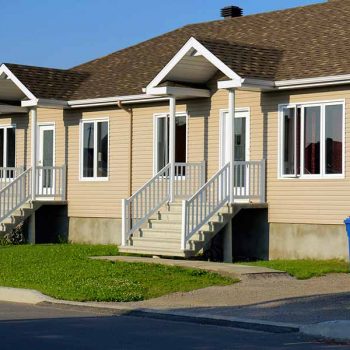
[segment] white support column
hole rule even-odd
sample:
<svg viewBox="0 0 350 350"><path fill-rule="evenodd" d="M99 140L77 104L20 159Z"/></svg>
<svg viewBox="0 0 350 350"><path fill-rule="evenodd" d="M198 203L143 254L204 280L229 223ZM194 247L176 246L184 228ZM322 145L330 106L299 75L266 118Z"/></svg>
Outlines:
<svg viewBox="0 0 350 350"><path fill-rule="evenodd" d="M229 143L228 141L230 156L230 182L229 186L230 192L229 200L232 205L234 202L234 173L235 143L234 141L235 139L235 90L233 89L229 89L228 92L229 97L228 102L229 125L229 135L232 137L229 137Z"/></svg>
<svg viewBox="0 0 350 350"><path fill-rule="evenodd" d="M36 170L37 164L37 111L36 107L34 107L30 109L31 122L31 156L32 178L32 184L31 188L32 196L32 200L35 200L36 194L36 188L37 174Z"/></svg>
<svg viewBox="0 0 350 350"><path fill-rule="evenodd" d="M170 202L173 202L175 199L175 195L174 191L175 187L175 129L176 107L176 99L174 96L170 96L169 101L169 124L170 122L169 129L169 152L170 174Z"/></svg>

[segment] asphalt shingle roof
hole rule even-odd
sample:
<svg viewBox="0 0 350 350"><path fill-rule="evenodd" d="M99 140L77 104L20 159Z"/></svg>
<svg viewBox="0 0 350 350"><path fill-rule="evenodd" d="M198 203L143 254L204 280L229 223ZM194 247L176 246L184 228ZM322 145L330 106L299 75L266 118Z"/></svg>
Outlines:
<svg viewBox="0 0 350 350"><path fill-rule="evenodd" d="M216 21L189 25L163 35L67 70L62 70L6 64L13 72L37 97L63 99L79 99L140 94L144 88L170 60L192 35L240 76L270 80L279 80L350 74L350 0L333 0L325 3L291 9Z"/></svg>

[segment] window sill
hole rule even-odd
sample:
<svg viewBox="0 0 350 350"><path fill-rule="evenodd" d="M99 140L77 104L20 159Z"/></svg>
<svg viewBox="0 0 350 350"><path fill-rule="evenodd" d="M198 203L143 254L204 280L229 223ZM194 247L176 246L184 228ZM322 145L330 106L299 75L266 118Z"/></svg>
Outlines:
<svg viewBox="0 0 350 350"><path fill-rule="evenodd" d="M344 174L340 174L340 175L316 175L308 175L293 177L288 177L280 176L279 175L278 180L295 180L293 181L302 180L343 180L345 179L345 175Z"/></svg>
<svg viewBox="0 0 350 350"><path fill-rule="evenodd" d="M79 181L82 182L108 182L109 180L108 176L107 178L80 178Z"/></svg>

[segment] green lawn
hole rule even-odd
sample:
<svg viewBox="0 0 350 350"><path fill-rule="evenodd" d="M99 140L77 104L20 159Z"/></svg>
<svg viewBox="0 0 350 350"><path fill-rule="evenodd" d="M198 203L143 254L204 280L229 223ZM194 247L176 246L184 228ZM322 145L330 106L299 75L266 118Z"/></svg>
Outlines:
<svg viewBox="0 0 350 350"><path fill-rule="evenodd" d="M184 292L215 285L229 285L236 281L205 271L149 264L99 261L89 259L88 256L116 255L118 252L116 246L98 246L61 244L61 245L40 245L4 246L0 247L0 286L36 289L47 295L60 299L79 301L136 301L156 297L174 292Z"/></svg>
<svg viewBox="0 0 350 350"><path fill-rule="evenodd" d="M249 265L266 267L272 269L284 271L298 279L308 279L314 277L318 277L323 276L330 273L350 273L350 263L340 260L328 260L324 261L316 260L273 260L271 261L261 261L245 263L243 264Z"/></svg>

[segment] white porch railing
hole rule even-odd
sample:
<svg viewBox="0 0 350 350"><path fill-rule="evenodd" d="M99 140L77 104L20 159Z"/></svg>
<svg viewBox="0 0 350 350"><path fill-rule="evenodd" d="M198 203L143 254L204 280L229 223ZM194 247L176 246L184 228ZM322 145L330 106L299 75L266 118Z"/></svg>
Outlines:
<svg viewBox="0 0 350 350"><path fill-rule="evenodd" d="M159 172L135 193L130 198L122 200L122 245L127 245L128 238L147 221L149 217L153 215L160 207L170 200L170 172L171 170L170 163ZM198 190L205 181L205 162L199 163L175 163L174 193L176 197L186 198Z"/></svg>
<svg viewBox="0 0 350 350"><path fill-rule="evenodd" d="M29 168L17 177L5 187L0 190L0 221L2 221L25 203L31 198L32 169Z"/></svg>
<svg viewBox="0 0 350 350"><path fill-rule="evenodd" d="M225 204L229 201L230 193L230 164L228 163L221 169L203 186L189 199L183 201L182 208L182 230L181 249L186 250L187 245L192 236ZM260 161L235 162L234 167L234 200L249 200L259 199L263 204L265 201L265 160Z"/></svg>
<svg viewBox="0 0 350 350"><path fill-rule="evenodd" d="M22 166L20 167L1 167L0 170L0 189L5 187L17 177L24 171L24 167Z"/></svg>
<svg viewBox="0 0 350 350"><path fill-rule="evenodd" d="M58 198L61 200L65 200L66 196L66 165L60 166L41 166L36 167L36 198L50 198L54 199Z"/></svg>
<svg viewBox="0 0 350 350"><path fill-rule="evenodd" d="M205 161L198 163L175 163L175 177L174 192L175 198L186 198L190 197L194 193L205 183Z"/></svg>
<svg viewBox="0 0 350 350"><path fill-rule="evenodd" d="M181 249L186 250L187 243L194 234L196 232L228 201L229 197L230 164L228 163L220 170L203 186L189 199L183 201L182 214L182 232Z"/></svg>
<svg viewBox="0 0 350 350"><path fill-rule="evenodd" d="M234 198L237 200L254 200L258 199L261 203L265 203L265 160L258 161L238 161L234 163Z"/></svg>
<svg viewBox="0 0 350 350"><path fill-rule="evenodd" d="M32 198L32 190L33 172L31 167L23 172L23 168L0 168L0 173L7 174L5 175L7 183L0 191L0 222L10 215L28 201ZM64 165L60 167L36 167L36 197L39 198L47 197L51 198L64 200L66 192L65 190L66 182L66 166ZM9 176L16 176L13 178Z"/></svg>

